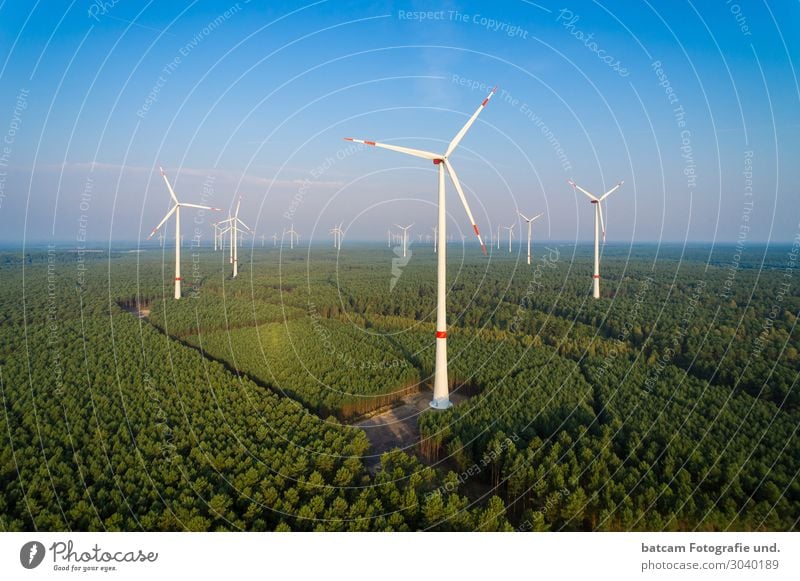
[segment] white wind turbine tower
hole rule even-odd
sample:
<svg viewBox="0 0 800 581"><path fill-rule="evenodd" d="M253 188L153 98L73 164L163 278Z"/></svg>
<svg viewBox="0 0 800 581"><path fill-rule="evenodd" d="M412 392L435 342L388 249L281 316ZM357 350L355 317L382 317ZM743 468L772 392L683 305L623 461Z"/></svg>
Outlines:
<svg viewBox="0 0 800 581"><path fill-rule="evenodd" d="M513 252L512 251L512 246L513 230L516 224L514 223L513 223L509 226L505 226L501 227L508 230L508 237L509 253Z"/></svg>
<svg viewBox="0 0 800 581"><path fill-rule="evenodd" d="M437 253L437 226L435 226L431 229L433 230L433 235L434 253Z"/></svg>
<svg viewBox="0 0 800 581"><path fill-rule="evenodd" d="M214 231L214 246L213 248L215 253L218 249L219 228L218 223L214 223L212 224Z"/></svg>
<svg viewBox="0 0 800 581"><path fill-rule="evenodd" d="M501 231L501 227L499 224L497 227L497 248L499 251L500 247L500 243L501 235L500 237Z"/></svg>
<svg viewBox="0 0 800 581"><path fill-rule="evenodd" d="M543 215L542 213L529 219L523 214L519 211L519 215L526 221L528 226L527 247L527 264L530 265L531 263L531 246L532 226L532 222L534 221Z"/></svg>
<svg viewBox="0 0 800 581"><path fill-rule="evenodd" d="M387 229L387 247L391 248L392 240L392 234L391 229Z"/></svg>
<svg viewBox="0 0 800 581"><path fill-rule="evenodd" d="M599 253L599 241L601 228L603 240L605 241L605 229L601 204L604 200L623 185L624 181L620 181L611 189L598 198L594 195L576 184L573 180L568 180L568 183L575 189L579 190L591 199L591 203L595 205L594 267L593 276L593 298L600 299L600 277L599 266L600 262Z"/></svg>
<svg viewBox="0 0 800 581"><path fill-rule="evenodd" d="M261 247L264 248L265 242L265 234L261 234L260 239L261 237Z"/></svg>
<svg viewBox="0 0 800 581"><path fill-rule="evenodd" d="M433 398L429 405L436 409L447 409L452 405L449 398L449 386L447 372L447 356L446 295L447 291L446 278L446 223L445 170L446 170L459 196L485 255L486 250L457 176L449 160L450 157L495 92L496 87L489 94L452 140L443 155L420 150L369 141L357 140L350 138L348 140L391 150L432 161L438 168L438 212L437 295L436 352Z"/></svg>
<svg viewBox="0 0 800 581"><path fill-rule="evenodd" d="M273 247L276 247L277 245L277 237L278 239L277 233L275 233L272 235L273 243Z"/></svg>
<svg viewBox="0 0 800 581"><path fill-rule="evenodd" d="M175 262L174 299L181 299L181 283L180 260L181 242L182 238L180 230L180 211L182 207L187 207L205 210L220 211L220 209L208 206L179 202L173 189L163 169L159 168L162 176L167 186L171 198L174 204L161 221L153 230L149 236L148 240L152 238L161 227L175 213L176 235Z"/></svg>
<svg viewBox="0 0 800 581"><path fill-rule="evenodd" d="M407 252L407 244L408 230L415 224L413 223L405 227L398 225L395 226L403 231L402 240L403 252L403 256L405 259Z"/></svg>

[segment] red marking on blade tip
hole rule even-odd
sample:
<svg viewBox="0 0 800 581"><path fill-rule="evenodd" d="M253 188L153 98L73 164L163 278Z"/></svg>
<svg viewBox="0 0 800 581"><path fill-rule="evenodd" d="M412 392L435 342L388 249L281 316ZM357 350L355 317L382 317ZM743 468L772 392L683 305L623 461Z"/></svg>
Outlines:
<svg viewBox="0 0 800 581"><path fill-rule="evenodd" d="M374 146L377 144L373 141L364 141L364 143L368 145Z"/></svg>

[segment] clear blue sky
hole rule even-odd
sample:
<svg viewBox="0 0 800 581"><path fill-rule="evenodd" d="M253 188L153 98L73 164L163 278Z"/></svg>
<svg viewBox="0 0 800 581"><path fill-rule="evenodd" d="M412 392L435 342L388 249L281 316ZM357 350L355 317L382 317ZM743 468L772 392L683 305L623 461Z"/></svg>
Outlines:
<svg viewBox="0 0 800 581"><path fill-rule="evenodd" d="M800 93L798 89L800 2L601 3L501 2L150 2L6 2L0 3L0 241L73 241L81 234L94 241L143 239L167 209L169 198L157 168L163 164L181 199L227 207L242 194L242 218L267 237L293 223L304 239L327 239L331 225L344 221L350 238L383 238L389 223L416 222L420 231L434 225L436 176L433 164L380 149L350 150L342 137L352 136L441 151L494 84L500 89L452 158L483 231L516 221L516 211L547 214L536 230L540 239L587 241L592 235L592 206L565 183L569 177L597 193L624 178L625 186L607 201L609 241L734 241L743 232L748 242L792 240L800 231ZM470 228L453 188L447 190L452 232Z"/></svg>

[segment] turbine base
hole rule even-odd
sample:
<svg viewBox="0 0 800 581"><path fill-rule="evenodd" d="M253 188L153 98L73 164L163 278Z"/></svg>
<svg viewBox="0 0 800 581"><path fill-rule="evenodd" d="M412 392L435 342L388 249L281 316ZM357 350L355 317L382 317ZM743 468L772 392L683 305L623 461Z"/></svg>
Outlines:
<svg viewBox="0 0 800 581"><path fill-rule="evenodd" d="M448 396L444 398L434 399L429 403L429 407L439 410L444 410L449 409L453 405Z"/></svg>

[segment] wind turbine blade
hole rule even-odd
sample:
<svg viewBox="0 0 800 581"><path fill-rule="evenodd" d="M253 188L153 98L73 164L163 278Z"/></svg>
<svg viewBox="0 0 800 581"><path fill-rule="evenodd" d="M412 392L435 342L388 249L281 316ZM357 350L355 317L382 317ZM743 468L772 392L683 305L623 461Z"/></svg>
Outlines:
<svg viewBox="0 0 800 581"><path fill-rule="evenodd" d="M621 181L617 184L610 190L604 194L599 198L599 201L602 201L618 189L624 184L624 181Z"/></svg>
<svg viewBox="0 0 800 581"><path fill-rule="evenodd" d="M580 191L586 195L593 200L598 200L598 198L578 185L573 181L568 179L568 183L574 188Z"/></svg>
<svg viewBox="0 0 800 581"><path fill-rule="evenodd" d="M530 221L534 221L539 218L544 214L542 212L531 219Z"/></svg>
<svg viewBox="0 0 800 581"><path fill-rule="evenodd" d="M252 230L241 220L237 218L236 217L236 221L249 232L252 233Z"/></svg>
<svg viewBox="0 0 800 581"><path fill-rule="evenodd" d="M180 203L179 205L184 207L188 207L207 210L216 211L221 211L221 209L219 208L211 207L203 205L194 204L188 203Z"/></svg>
<svg viewBox="0 0 800 581"><path fill-rule="evenodd" d="M526 222L530 222L531 220L532 219L528 219L523 213L519 212L518 213Z"/></svg>
<svg viewBox="0 0 800 581"><path fill-rule="evenodd" d="M441 154L437 154L421 150L386 144L382 143L351 138L343 138L346 140L373 146L399 152L429 160L441 159Z"/></svg>
<svg viewBox="0 0 800 581"><path fill-rule="evenodd" d="M152 231L146 240L150 240L161 227L172 215L177 209L178 205L176 204L171 208L165 216L159 223Z"/></svg>
<svg viewBox="0 0 800 581"><path fill-rule="evenodd" d="M160 172L167 186L171 197L175 203L175 205L179 203L175 193L162 167L160 167Z"/></svg>
<svg viewBox="0 0 800 581"><path fill-rule="evenodd" d="M600 221L602 236L604 244L605 242L605 236L606 238L605 227L603 217L602 204L601 205L598 201L598 210Z"/></svg>
<svg viewBox="0 0 800 581"><path fill-rule="evenodd" d="M492 90L473 114L470 118L452 140L449 145L444 156L445 158L451 155L479 115L488 103L491 98L496 91L496 87L492 89Z"/></svg>
<svg viewBox="0 0 800 581"><path fill-rule="evenodd" d="M478 239L484 254L487 255L485 245L480 234L479 230L465 196L459 180L453 168L446 158L443 162L447 170L465 209L468 217L473 227L473 229Z"/></svg>
<svg viewBox="0 0 800 581"><path fill-rule="evenodd" d="M238 216L241 203L241 196L240 196L237 202L236 208L234 216L238 219Z"/></svg>

